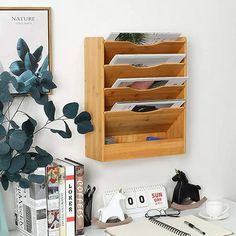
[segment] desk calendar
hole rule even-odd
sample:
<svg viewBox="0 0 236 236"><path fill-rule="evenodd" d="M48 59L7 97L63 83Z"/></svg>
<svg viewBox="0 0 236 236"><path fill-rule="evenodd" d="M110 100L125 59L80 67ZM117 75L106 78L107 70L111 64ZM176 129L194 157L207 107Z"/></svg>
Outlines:
<svg viewBox="0 0 236 236"><path fill-rule="evenodd" d="M129 188L122 188L122 192L126 197L126 198L123 205L123 209L125 213L129 215L141 213L145 213L147 210L152 209L166 209L168 208L168 204L167 200L166 191L163 185L151 185L149 186L144 186ZM110 190L105 192L103 196L105 206L109 203L113 196L113 195L119 191L119 189L115 189L117 190Z"/></svg>

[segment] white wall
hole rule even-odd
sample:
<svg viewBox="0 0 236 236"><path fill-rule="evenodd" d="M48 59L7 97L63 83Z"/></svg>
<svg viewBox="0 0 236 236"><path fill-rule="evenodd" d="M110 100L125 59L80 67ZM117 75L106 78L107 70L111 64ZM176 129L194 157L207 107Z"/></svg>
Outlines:
<svg viewBox="0 0 236 236"><path fill-rule="evenodd" d="M52 17L53 25L53 65L54 75L58 88L52 97L58 107L62 107L65 103L73 100L77 101L83 106L84 102L83 51L83 40L85 36L106 36L112 31L165 31L180 32L188 37L189 43L188 48L189 72L190 80L188 86L188 94L187 151L186 155L161 158L155 158L113 162L109 163L100 163L84 158L84 135L75 135L73 139L66 141L46 133L39 138L40 144L59 157L67 156L85 163L87 182L98 187L95 197L95 210L101 205L101 194L105 189L146 184L161 183L165 185L170 196L174 186L171 180L175 168L185 170L191 182L202 186L202 194L212 198L225 197L236 201L236 187L234 183L236 176L235 168L236 162L236 111L234 91L236 86L236 4L235 0L224 1L220 0L151 0L147 1L135 0L102 0L98 1L88 0L83 1L73 0L0 0L0 6L51 6L53 11ZM13 197L11 192L4 194L9 224L13 228ZM37 110L40 118L41 111Z"/></svg>

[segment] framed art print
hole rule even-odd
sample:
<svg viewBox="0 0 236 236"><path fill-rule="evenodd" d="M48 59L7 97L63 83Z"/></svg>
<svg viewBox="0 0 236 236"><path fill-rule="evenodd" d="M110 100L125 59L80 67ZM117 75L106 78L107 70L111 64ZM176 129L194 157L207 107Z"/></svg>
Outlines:
<svg viewBox="0 0 236 236"><path fill-rule="evenodd" d="M45 59L48 55L48 60L49 70L51 70L51 24L50 20L51 16L51 9L42 7L36 8L10 8L6 7L2 8L0 6L0 70L0 74L4 71L10 71L17 76L20 71L21 67L24 62L24 58L20 57L19 49L21 52L27 49L37 60L37 68L39 69L42 65ZM15 69L17 73L13 73Z"/></svg>

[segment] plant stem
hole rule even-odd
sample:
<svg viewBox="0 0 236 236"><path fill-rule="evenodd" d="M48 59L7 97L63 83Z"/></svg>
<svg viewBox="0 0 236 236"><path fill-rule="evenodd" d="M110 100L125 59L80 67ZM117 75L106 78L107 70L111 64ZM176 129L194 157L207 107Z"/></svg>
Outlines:
<svg viewBox="0 0 236 236"><path fill-rule="evenodd" d="M14 97L12 101L13 102L8 102L8 106L4 114L3 115L5 116L13 103L14 99Z"/></svg>
<svg viewBox="0 0 236 236"><path fill-rule="evenodd" d="M11 119L12 120L13 120L15 116L19 110L19 109L23 102L25 98L25 97L24 95L18 106L16 110Z"/></svg>
<svg viewBox="0 0 236 236"><path fill-rule="evenodd" d="M65 116L63 115L61 116L56 119L52 121L47 120L47 122L40 128L33 133L33 135L37 134L39 132L43 129L47 127L46 126L52 123L53 122L60 120L63 120L60 118L63 118ZM49 129L48 127L47 129Z"/></svg>
<svg viewBox="0 0 236 236"><path fill-rule="evenodd" d="M18 113L19 109L23 102L25 98L25 97L24 95L20 102L17 108L12 117L10 117L10 111L8 108L9 118L8 122L9 120L8 128L8 132L10 128L10 123L14 118L17 113ZM12 102L10 106L11 106L13 102Z"/></svg>

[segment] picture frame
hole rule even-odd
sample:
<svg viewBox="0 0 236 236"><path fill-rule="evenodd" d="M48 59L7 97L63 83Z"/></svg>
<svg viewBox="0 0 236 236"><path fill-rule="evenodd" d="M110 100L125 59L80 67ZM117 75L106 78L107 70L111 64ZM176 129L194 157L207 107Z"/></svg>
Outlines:
<svg viewBox="0 0 236 236"><path fill-rule="evenodd" d="M5 33L0 35L0 49L1 53L0 58L0 74L4 71L9 71L13 72L11 67L13 62L19 61L23 61L25 60L19 57L18 48L18 44L19 40L26 43L32 55L38 48L42 46L41 58L38 62L38 68L40 68L43 63L45 58L48 56L48 65L49 71L52 71L52 49L51 26L51 7L0 7L0 29Z"/></svg>

